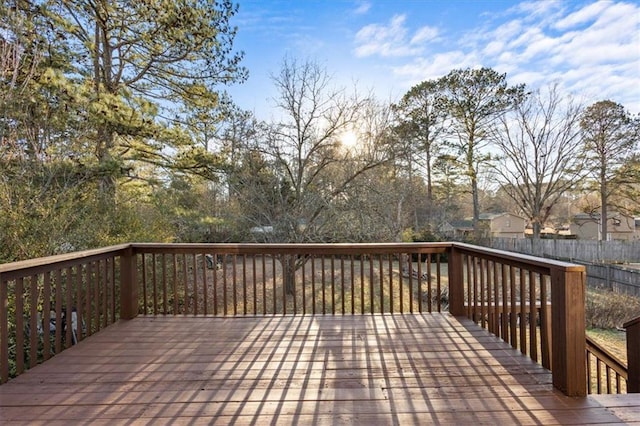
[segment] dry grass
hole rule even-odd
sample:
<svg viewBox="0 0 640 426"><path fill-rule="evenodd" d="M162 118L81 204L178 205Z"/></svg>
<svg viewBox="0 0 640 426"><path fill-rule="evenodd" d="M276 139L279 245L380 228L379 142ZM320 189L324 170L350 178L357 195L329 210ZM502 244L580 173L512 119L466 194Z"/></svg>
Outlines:
<svg viewBox="0 0 640 426"><path fill-rule="evenodd" d="M624 323L636 317L640 316L640 298L628 295L605 290L593 289L588 290L586 304L586 313L587 327L591 328L610 329L614 329L621 328Z"/></svg>
<svg viewBox="0 0 640 426"><path fill-rule="evenodd" d="M620 360L625 364L627 363L626 334L624 331L613 329L588 329L586 334L609 352Z"/></svg>
<svg viewBox="0 0 640 426"><path fill-rule="evenodd" d="M616 358L623 364L627 365L627 356L626 333L620 327L627 321L640 315L640 298L604 290L590 289L587 294L586 315L588 329L586 334L600 346ZM618 391L613 373L607 378L607 370L603 366L600 374L601 392L608 392L607 385L609 379L610 392L626 392L626 385L622 380ZM596 360L591 358L591 392L598 393L597 382L598 377Z"/></svg>

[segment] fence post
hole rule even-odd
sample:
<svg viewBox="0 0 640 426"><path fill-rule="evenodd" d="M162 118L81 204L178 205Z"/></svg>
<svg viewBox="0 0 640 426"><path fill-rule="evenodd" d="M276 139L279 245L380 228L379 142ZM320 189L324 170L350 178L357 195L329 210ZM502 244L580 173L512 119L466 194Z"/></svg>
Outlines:
<svg viewBox="0 0 640 426"><path fill-rule="evenodd" d="M136 317L138 313L138 296L136 255L132 247L130 246L126 248L121 256L120 271L121 277L120 312L120 319L132 319Z"/></svg>
<svg viewBox="0 0 640 426"><path fill-rule="evenodd" d="M584 266L575 266L564 268L551 268L552 349L552 367L553 385L568 396L586 396L587 391L586 362L586 340L585 301L586 275Z"/></svg>
<svg viewBox="0 0 640 426"><path fill-rule="evenodd" d="M640 393L640 323L640 316L622 325L626 329L627 345L627 351L628 369L627 392L630 393Z"/></svg>
<svg viewBox="0 0 640 426"><path fill-rule="evenodd" d="M448 267L449 289L449 312L455 316L465 316L466 314L464 303L463 263L462 254L455 246L452 246L449 253Z"/></svg>

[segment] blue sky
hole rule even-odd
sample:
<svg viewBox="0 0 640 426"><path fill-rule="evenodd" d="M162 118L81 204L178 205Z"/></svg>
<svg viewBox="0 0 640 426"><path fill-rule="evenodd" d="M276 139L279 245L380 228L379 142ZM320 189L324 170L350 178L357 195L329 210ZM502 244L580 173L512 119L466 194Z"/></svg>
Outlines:
<svg viewBox="0 0 640 426"><path fill-rule="evenodd" d="M270 75L277 74L285 56L318 62L331 74L336 85L350 87L356 84L361 94L372 92L381 100L396 101L412 86L422 81L443 76L453 69L486 66L506 74L510 84L525 83L533 89L556 81L565 92L572 94L587 105L602 99L610 99L622 104L633 113L640 113L640 1L565 1L543 0L534 1L468 0L435 1L419 0L299 0L295 1L239 0L240 10L232 21L238 28L235 48L245 52L244 64L249 70L249 80L242 85L228 88L239 107L255 112L259 119L269 119L274 91Z"/></svg>

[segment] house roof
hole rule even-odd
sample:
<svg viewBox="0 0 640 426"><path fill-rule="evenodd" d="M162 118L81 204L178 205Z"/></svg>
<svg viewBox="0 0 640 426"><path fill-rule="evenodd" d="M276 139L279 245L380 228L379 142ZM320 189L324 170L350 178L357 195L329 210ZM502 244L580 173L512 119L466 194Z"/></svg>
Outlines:
<svg viewBox="0 0 640 426"><path fill-rule="evenodd" d="M479 219L482 220L491 220L495 218L499 217L505 214L506 213L482 213L479 215Z"/></svg>
<svg viewBox="0 0 640 426"><path fill-rule="evenodd" d="M497 213L481 213L479 216L479 220L492 220L502 216L509 216L519 218L525 220L527 220L521 216L512 213L506 212L499 212Z"/></svg>
<svg viewBox="0 0 640 426"><path fill-rule="evenodd" d="M473 230L473 222L470 220L457 220L449 222L452 227L458 230Z"/></svg>
<svg viewBox="0 0 640 426"><path fill-rule="evenodd" d="M574 215L574 220L597 220L601 217L599 213L588 214L590 213L579 213Z"/></svg>
<svg viewBox="0 0 640 426"><path fill-rule="evenodd" d="M601 215L598 211L594 213L579 213L574 215L574 220L600 220ZM612 211L607 214L608 220L618 217L630 218L632 217L625 214L616 211ZM640 218L635 218L637 222Z"/></svg>

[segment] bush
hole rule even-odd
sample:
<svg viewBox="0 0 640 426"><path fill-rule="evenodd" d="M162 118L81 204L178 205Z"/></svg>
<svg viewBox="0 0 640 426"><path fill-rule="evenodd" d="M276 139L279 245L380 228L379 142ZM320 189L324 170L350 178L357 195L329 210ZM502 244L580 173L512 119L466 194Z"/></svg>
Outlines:
<svg viewBox="0 0 640 426"><path fill-rule="evenodd" d="M605 290L601 290L589 289L586 302L586 322L588 327L605 329L612 328L620 328L626 322L636 317L640 316L640 298Z"/></svg>

